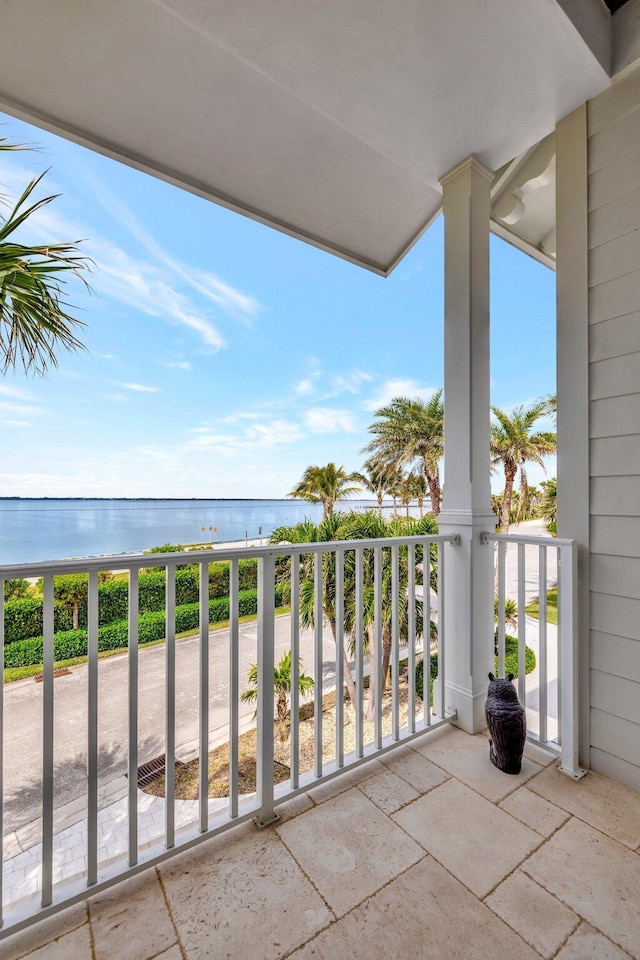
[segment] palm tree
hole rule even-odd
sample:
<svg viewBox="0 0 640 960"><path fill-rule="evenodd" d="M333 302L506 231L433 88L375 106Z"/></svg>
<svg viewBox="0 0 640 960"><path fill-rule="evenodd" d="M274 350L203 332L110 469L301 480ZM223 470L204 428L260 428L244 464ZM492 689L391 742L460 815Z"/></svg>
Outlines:
<svg viewBox="0 0 640 960"><path fill-rule="evenodd" d="M401 475L395 466L372 457L364 462L362 472L355 473L353 476L364 489L374 494L377 500L379 512L382 516L383 501L385 494L389 494L396 489Z"/></svg>
<svg viewBox="0 0 640 960"><path fill-rule="evenodd" d="M287 736L287 722L290 712L289 701L292 683L292 655L290 650L284 652L278 665L274 667L274 695L276 699L276 708L281 740L285 740ZM258 696L258 669L257 664L251 664L248 674L248 681L252 686L243 692L239 698L244 702L257 702ZM314 689L314 680L302 671L302 661L300 661L300 670L298 678L298 686L300 694L304 696Z"/></svg>
<svg viewBox="0 0 640 960"><path fill-rule="evenodd" d="M556 452L557 443L556 434L550 431L533 432L534 424L548 413L548 403L543 399L526 410L523 405L515 408L511 416L496 407L491 408L496 421L491 424L491 447L492 469L501 463L504 469L505 485L501 508L501 528L503 533L508 532L514 480L519 468L523 468L527 462L534 462L544 467L544 457Z"/></svg>
<svg viewBox="0 0 640 960"><path fill-rule="evenodd" d="M316 526L308 522L278 529L272 534L271 542L307 543L330 542L334 540L363 540L434 533L437 529L433 518L425 517L420 520L401 518L386 521L374 510L363 513L335 514ZM362 615L367 648L372 649L375 625L374 550L363 550L363 602L361 611L356 610L356 570L355 551L346 550L344 556L344 627L345 645L342 650L344 678L352 705L356 709L358 696L349 665L347 646L354 652L357 620ZM386 681L392 644L392 567L389 549L382 551L382 658L381 675ZM335 553L329 547L322 555L322 614L328 619L335 642L337 637ZM315 622L314 554L301 556L300 616L303 627L313 627ZM401 638L406 638L408 625L408 551L402 547L399 552L399 599L398 624ZM373 663L370 678L368 717L373 717L377 683ZM285 593L290 587L290 567L288 563L280 567L280 576L285 585ZM416 611L416 633L422 635L422 617L419 606ZM423 548L416 547L416 572L423 562Z"/></svg>
<svg viewBox="0 0 640 960"><path fill-rule="evenodd" d="M0 369L3 373L21 363L24 371L43 375L50 365L57 366L57 351L84 349L76 334L77 328L84 325L67 312L68 303L64 299L65 278L69 273L77 275L88 266L88 261L78 254L77 243L58 243L43 245L25 245L15 239L14 234L40 209L54 200L54 195L33 202L32 197L44 174L30 182L6 218L0 218ZM1 139L0 150L21 149Z"/></svg>
<svg viewBox="0 0 640 960"><path fill-rule="evenodd" d="M440 510L441 493L439 471L439 462L443 455L444 419L444 408L441 389L427 401L416 398L398 397L376 411L374 423L368 428L375 438L364 448L364 452L373 454L383 460L399 467L419 461L429 488L432 512L436 517Z"/></svg>
<svg viewBox="0 0 640 960"><path fill-rule="evenodd" d="M323 518L333 514L335 503L339 500L343 499L360 490L360 485L356 482L357 474L347 474L343 467L336 467L335 463L331 462L325 466L313 465L307 467L300 482L288 495L314 503L323 503Z"/></svg>
<svg viewBox="0 0 640 960"><path fill-rule="evenodd" d="M539 508L541 516L547 524L557 524L557 480L555 477L541 482L542 492Z"/></svg>

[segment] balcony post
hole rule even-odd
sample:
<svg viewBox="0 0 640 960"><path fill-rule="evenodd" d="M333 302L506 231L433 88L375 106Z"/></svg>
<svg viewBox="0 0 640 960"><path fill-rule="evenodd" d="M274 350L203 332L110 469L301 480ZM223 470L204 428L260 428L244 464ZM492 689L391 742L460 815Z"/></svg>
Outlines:
<svg viewBox="0 0 640 960"><path fill-rule="evenodd" d="M446 593L442 612L446 625L445 711L457 713L457 724L469 733L479 733L486 725L484 715L488 673L493 665L493 550L481 542L481 533L496 526L490 498L490 466L489 243L490 187L494 174L474 157L469 157L442 177L445 234L445 486L444 507L438 519L441 534L460 534L460 546L446 545Z"/></svg>

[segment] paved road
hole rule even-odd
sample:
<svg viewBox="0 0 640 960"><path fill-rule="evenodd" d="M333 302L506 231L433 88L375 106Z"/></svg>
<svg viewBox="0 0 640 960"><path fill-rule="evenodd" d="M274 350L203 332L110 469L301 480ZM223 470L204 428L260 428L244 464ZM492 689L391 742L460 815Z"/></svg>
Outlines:
<svg viewBox="0 0 640 960"><path fill-rule="evenodd" d="M539 552L537 545L525 545L525 594L527 603L539 596L538 563ZM505 564L506 596L517 600L518 592L518 546L510 543L507 548ZM545 525L539 521L534 520L511 525L508 533L551 539ZM553 586L557 581L556 550L547 550L547 586Z"/></svg>
<svg viewBox="0 0 640 960"><path fill-rule="evenodd" d="M14 830L40 816L42 753L42 686L29 679L5 687L5 746L4 769L5 808L4 833ZM83 665L73 668L71 675L55 679L55 771L56 807L82 796L86 790L86 758L87 668ZM100 782L103 786L126 773L128 708L127 657L123 655L99 661L99 748ZM139 650L139 764L164 753L165 693L165 645ZM198 743L198 638L178 640L176 655L176 738L179 756ZM210 739L227 739L225 729L228 719L229 630L218 630L210 634ZM246 687L249 664L256 661L257 623L240 625L239 661L240 665L240 691ZM276 660L290 643L290 616L276 618ZM300 650L305 671L313 676L313 633L307 630L301 634ZM335 645L325 627L323 681L329 679L335 672ZM240 703L240 715L248 726L255 706Z"/></svg>

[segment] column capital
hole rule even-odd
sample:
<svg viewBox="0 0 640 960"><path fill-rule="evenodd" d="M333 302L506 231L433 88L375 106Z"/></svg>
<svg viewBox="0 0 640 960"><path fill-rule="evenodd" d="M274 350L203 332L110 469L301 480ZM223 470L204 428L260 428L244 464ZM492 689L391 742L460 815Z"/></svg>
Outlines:
<svg viewBox="0 0 640 960"><path fill-rule="evenodd" d="M469 169L479 173L492 183L496 173L482 163L475 155L471 155L456 165L441 177L439 182L443 188L445 186L459 175Z"/></svg>

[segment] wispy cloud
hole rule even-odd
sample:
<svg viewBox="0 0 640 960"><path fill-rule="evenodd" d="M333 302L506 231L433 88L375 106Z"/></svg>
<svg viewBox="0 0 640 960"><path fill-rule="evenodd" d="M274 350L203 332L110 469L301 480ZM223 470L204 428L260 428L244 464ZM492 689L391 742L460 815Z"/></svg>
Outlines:
<svg viewBox="0 0 640 960"><path fill-rule="evenodd" d="M102 359L112 361L116 359L114 355L109 353L97 353L93 355L95 356Z"/></svg>
<svg viewBox="0 0 640 960"><path fill-rule="evenodd" d="M346 409L317 408L310 408L306 413L304 419L307 429L317 434L342 432L351 433L357 431L357 424L355 416Z"/></svg>
<svg viewBox="0 0 640 960"><path fill-rule="evenodd" d="M23 389L6 384L0 384L0 397L6 397L19 400L29 400L33 399L31 394Z"/></svg>
<svg viewBox="0 0 640 960"><path fill-rule="evenodd" d="M232 455L240 452L258 450L272 450L278 447L291 444L303 438L303 432L297 423L282 419L274 419L267 422L253 422L241 424L232 432L217 431L213 428L204 430L184 445L186 450L210 450L225 455Z"/></svg>
<svg viewBox="0 0 640 960"><path fill-rule="evenodd" d="M103 182L97 182L97 199L115 220L125 227L129 232L151 256L170 270L184 282L211 302L233 319L250 327L263 307L256 298L224 281L212 272L187 267L177 259L168 253L142 225L133 214Z"/></svg>
<svg viewBox="0 0 640 960"><path fill-rule="evenodd" d="M363 404L363 409L367 411L374 411L387 404L396 397L405 396L412 398L427 399L438 389L431 386L422 386L418 381L410 379L389 379L382 383L374 395L370 396Z"/></svg>
<svg viewBox="0 0 640 960"><path fill-rule="evenodd" d="M156 393L160 392L161 387L142 384L135 382L126 383L122 382L118 384L122 388L140 393Z"/></svg>
<svg viewBox="0 0 640 960"><path fill-rule="evenodd" d="M184 361L162 362L161 361L161 365L166 368L171 369L185 370L186 371L191 369L192 365L190 361L182 360Z"/></svg>

